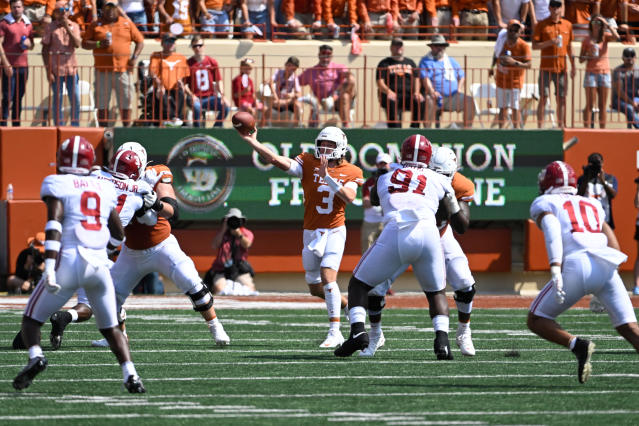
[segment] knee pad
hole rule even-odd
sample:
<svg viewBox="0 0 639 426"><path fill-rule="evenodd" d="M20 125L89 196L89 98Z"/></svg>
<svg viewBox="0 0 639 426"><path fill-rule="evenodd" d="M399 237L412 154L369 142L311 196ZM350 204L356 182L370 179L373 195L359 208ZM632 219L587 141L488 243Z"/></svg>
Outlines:
<svg viewBox="0 0 639 426"><path fill-rule="evenodd" d="M206 311L213 306L213 298L209 290L203 285L200 290L194 293L187 293L188 297L190 298L193 305L193 309L198 312Z"/></svg>
<svg viewBox="0 0 639 426"><path fill-rule="evenodd" d="M474 285L472 285L470 291L459 291L459 290L454 292L454 300L461 303L470 304L473 300L476 290Z"/></svg>
<svg viewBox="0 0 639 426"><path fill-rule="evenodd" d="M368 298L368 304L369 302L368 311L369 315L380 315L385 305L385 296L369 295Z"/></svg>

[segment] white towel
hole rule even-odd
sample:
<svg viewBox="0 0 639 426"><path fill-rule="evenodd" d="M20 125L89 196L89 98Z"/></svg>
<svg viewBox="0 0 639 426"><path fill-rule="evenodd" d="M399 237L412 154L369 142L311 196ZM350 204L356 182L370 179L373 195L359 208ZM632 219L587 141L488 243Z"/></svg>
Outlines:
<svg viewBox="0 0 639 426"><path fill-rule="evenodd" d="M322 230L318 229L313 232L315 233L314 238L307 246L308 249L314 253L317 257L323 257L326 247L329 233L328 230L322 229Z"/></svg>

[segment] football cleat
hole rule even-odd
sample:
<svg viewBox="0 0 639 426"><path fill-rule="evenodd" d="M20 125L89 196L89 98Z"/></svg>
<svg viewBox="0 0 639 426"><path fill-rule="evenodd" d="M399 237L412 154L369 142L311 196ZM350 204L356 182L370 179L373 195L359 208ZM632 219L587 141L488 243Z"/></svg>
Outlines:
<svg viewBox="0 0 639 426"><path fill-rule="evenodd" d="M65 328L71 321L71 316L68 312L62 311L57 311L50 317L50 321L52 325L50 336L50 342L53 350L58 350L61 345L63 333Z"/></svg>
<svg viewBox="0 0 639 426"><path fill-rule="evenodd" d="M472 339L470 326L464 327L459 324L456 334L456 343L462 354L466 356L474 356L476 352L474 346Z"/></svg>
<svg viewBox="0 0 639 426"><path fill-rule="evenodd" d="M338 357L347 357L351 355L358 350L363 350L369 346L369 337L367 332L363 331L358 333L354 336L350 335L348 339L341 344L334 352L334 355Z"/></svg>
<svg viewBox="0 0 639 426"><path fill-rule="evenodd" d="M320 348L333 348L337 347L343 343L344 341L343 335L339 329L334 329L336 330L330 329L325 340L320 344Z"/></svg>
<svg viewBox="0 0 639 426"><path fill-rule="evenodd" d="M590 360L595 348L595 344L587 340L583 339L577 338L575 346L572 350L576 357L578 362L578 378L580 383L585 383L589 378L592 370L592 366Z"/></svg>
<svg viewBox="0 0 639 426"><path fill-rule="evenodd" d="M129 393L146 393L146 390L139 376L130 375L124 383L124 387L128 390Z"/></svg>
<svg viewBox="0 0 639 426"><path fill-rule="evenodd" d="M15 337L12 343L12 348L17 350L20 349L27 349L27 348L23 340L21 335L21 331L19 331Z"/></svg>
<svg viewBox="0 0 639 426"><path fill-rule="evenodd" d="M46 369L48 362L44 356L38 356L40 357L31 358L28 363L24 368L15 378L13 382L13 387L17 390L22 390L30 386L33 380L38 374Z"/></svg>
<svg viewBox="0 0 639 426"><path fill-rule="evenodd" d="M109 344L105 337L104 339L96 340L92 340L91 342L91 346L94 347L101 347L101 348L105 347L109 347Z"/></svg>
<svg viewBox="0 0 639 426"><path fill-rule="evenodd" d="M436 337L434 343L434 351L436 355L438 360L452 360L453 356L451 351L448 337L448 333L441 331L436 331Z"/></svg>
<svg viewBox="0 0 639 426"><path fill-rule="evenodd" d="M230 338L225 331L221 323L219 321L213 326L209 326L210 331L215 341L218 346L225 346L230 344Z"/></svg>
<svg viewBox="0 0 639 426"><path fill-rule="evenodd" d="M378 349L385 345L385 339L382 329L377 333L371 329L371 333L369 335L369 342L368 346L359 353L359 356L368 357L373 357Z"/></svg>

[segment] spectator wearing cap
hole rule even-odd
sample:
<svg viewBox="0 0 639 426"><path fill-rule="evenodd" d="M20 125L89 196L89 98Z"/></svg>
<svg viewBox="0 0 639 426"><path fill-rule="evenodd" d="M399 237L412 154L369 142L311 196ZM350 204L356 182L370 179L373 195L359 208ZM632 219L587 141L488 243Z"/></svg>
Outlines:
<svg viewBox="0 0 639 426"><path fill-rule="evenodd" d="M16 262L15 273L7 277L7 289L9 293L20 294L30 293L34 288L40 279L44 270L44 250L45 232L38 232L35 236L27 238L27 247L19 253Z"/></svg>
<svg viewBox="0 0 639 426"><path fill-rule="evenodd" d="M390 45L391 56L385 58L378 63L376 74L376 79L378 91L378 98L382 108L386 111L388 128L402 127L402 113L407 110L412 112L411 127L418 128L425 115L425 99L420 90L421 86L418 67L412 59L404 57L404 46L401 38L392 38Z"/></svg>
<svg viewBox="0 0 639 426"><path fill-rule="evenodd" d="M205 276L204 282L213 293L224 295L255 295L254 272L248 260L249 249L254 241L254 235L246 226L246 218L238 208L231 208L222 220L222 227L213 239L212 248L217 251L217 255L210 269Z"/></svg>
<svg viewBox="0 0 639 426"><path fill-rule="evenodd" d="M628 128L632 128L639 129L639 68L636 64L636 53L634 48L628 47L623 50L622 57L623 63L613 70L612 79L612 108L626 115L627 123Z"/></svg>
<svg viewBox="0 0 639 426"><path fill-rule="evenodd" d="M381 206L373 206L370 199L371 190L375 187L378 177L386 173L390 170L390 165L392 161L391 156L386 153L379 153L376 158L376 167L371 176L365 182L362 187L362 204L364 211L363 220L361 228L361 252L364 253L372 245L382 232L384 224Z"/></svg>
<svg viewBox="0 0 639 426"><path fill-rule="evenodd" d="M232 89L232 95L234 103L239 111L244 111L248 112L255 117L257 117L257 113L263 110L263 103L257 100L254 83L250 75L253 69L254 60L250 58L243 58L240 63L240 74L233 79L231 83ZM265 117L263 115L262 120L262 125L263 125Z"/></svg>
<svg viewBox="0 0 639 426"><path fill-rule="evenodd" d="M429 45L431 51L421 59L419 66L421 81L426 93L431 98L427 100L427 121L433 121L432 111L446 111L463 112L463 125L468 128L472 127L475 111L472 97L461 92L460 89L464 87L465 73L456 60L446 54L445 49L450 45L442 35L438 34L433 36Z"/></svg>
<svg viewBox="0 0 639 426"><path fill-rule="evenodd" d="M75 51L81 44L81 36L78 24L70 20L70 12L65 1L58 0L53 11L53 21L45 28L42 40L42 57L47 73L47 77L53 93L53 113L55 125L64 125L65 121L62 108L63 87L66 87L71 111L71 126L79 126L80 110L80 96L78 83L77 62Z"/></svg>
<svg viewBox="0 0 639 426"><path fill-rule="evenodd" d="M388 39L392 33L398 32L400 28L398 20L399 15L398 0L357 0L358 13L363 23L363 32L369 38Z"/></svg>
<svg viewBox="0 0 639 426"><path fill-rule="evenodd" d="M22 101L25 93L28 76L28 50L33 49L34 43L33 39L34 35L31 21L23 13L24 8L21 0L10 0L10 7L11 13L5 15L0 24L0 58L3 70L1 83L2 91L2 118L0 126L6 126L10 111L12 123L14 127L20 126L20 118L22 110Z"/></svg>
<svg viewBox="0 0 639 426"><path fill-rule="evenodd" d="M144 46L143 36L133 23L128 18L120 16L116 0L107 0L103 7L102 15L97 21L90 24L84 34L82 44L83 49L93 50L95 71L94 86L99 125L103 127L107 127L115 123L109 119L109 108L112 90L115 90L116 98L123 126L129 126L131 122L131 105L134 92L132 75L132 71L136 61ZM133 44L135 45L133 52L130 51Z"/></svg>
<svg viewBox="0 0 639 426"><path fill-rule="evenodd" d="M350 127L350 111L353 107L356 94L354 76L350 73L345 65L332 62L333 48L328 45L320 45L318 55L319 61L315 66L308 68L300 75L299 80L301 86L310 86L312 94L302 97L301 101L312 106L309 118L309 127L317 127L319 123L319 114L320 108L327 112L338 111L343 127Z"/></svg>
<svg viewBox="0 0 639 426"><path fill-rule="evenodd" d="M186 83L190 75L190 69L186 57L176 52L175 43L176 37L169 33L165 33L162 38L162 51L153 53L150 58L149 75L153 82L152 100L149 106L148 102L146 107L153 107L152 118L157 121L163 120L166 127L180 127L183 123L186 96L194 96Z"/></svg>
<svg viewBox="0 0 639 426"><path fill-rule="evenodd" d="M295 126L299 126L301 122L301 114L302 104L299 100L301 93L301 88L298 77L296 73L299 67L299 59L294 56L288 58L283 68L276 71L269 82L270 96L265 97L266 105L265 111L266 121L271 122L273 110L277 112L278 122L284 124L288 120L283 120L280 114L287 111L293 113L293 120L289 123Z"/></svg>
<svg viewBox="0 0 639 426"><path fill-rule="evenodd" d="M226 37L232 30L230 23L229 11L232 10L231 0L197 0L197 6L200 25L201 23L200 31L208 33L216 33ZM189 10L187 6L187 11Z"/></svg>
<svg viewBox="0 0 639 426"><path fill-rule="evenodd" d="M214 59L203 54L204 50L204 39L199 35L195 35L191 41L191 46L195 54L186 61L190 69L189 87L194 96L187 98L188 104L193 108L193 121L194 127L200 127L200 123L202 111L212 111L217 112L216 120L213 127L221 127L230 110L230 103L224 95L224 89L218 62Z"/></svg>
<svg viewBox="0 0 639 426"><path fill-rule="evenodd" d="M594 127L594 112L595 100L598 99L599 117L599 128L606 128L608 98L611 86L611 80L608 53L608 41L618 41L619 36L615 28L610 25L607 20L600 15L596 14L591 17L588 34L582 41L579 59L580 63L586 62L586 72L584 76L583 86L586 92L586 105L583 112L584 127L589 128Z"/></svg>
<svg viewBox="0 0 639 426"><path fill-rule="evenodd" d="M529 46L521 37L524 27L517 19L511 19L508 24L506 38L497 57L497 71L495 75L496 93L497 103L499 110L499 127L503 128L507 119L508 108L511 109L512 117L512 121L514 128L520 128L521 124L520 115L520 94L525 78L525 70L531 68L531 50Z"/></svg>
<svg viewBox="0 0 639 426"><path fill-rule="evenodd" d="M573 39L572 24L567 20L561 17L563 0L551 0L549 4L550 15L547 19L540 21L534 29L532 41L532 49L541 51L541 57L539 78L540 98L538 102L537 115L538 128L543 128L546 102L550 94L550 83L554 83L556 96L558 123L559 127L564 128L566 121L567 70L566 61L567 56L571 65L570 76L573 80L576 73L575 65L571 47Z"/></svg>

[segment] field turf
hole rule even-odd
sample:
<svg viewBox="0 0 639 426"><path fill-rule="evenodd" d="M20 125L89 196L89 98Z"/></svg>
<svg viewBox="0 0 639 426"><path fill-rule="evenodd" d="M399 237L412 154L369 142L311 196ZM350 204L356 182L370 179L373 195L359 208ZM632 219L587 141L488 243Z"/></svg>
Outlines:
<svg viewBox="0 0 639 426"><path fill-rule="evenodd" d="M51 352L48 340L50 324L43 326L43 346L50 365L27 390L15 393L10 382L27 361L26 351L12 351L11 342L20 325L21 310L0 311L0 424L168 424L236 424L240 425L350 423L404 425L439 424L639 424L638 354L612 330L607 316L580 309L569 311L560 318L565 329L593 340L597 346L593 359L593 374L589 382L580 386L576 376L576 360L571 352L533 336L525 327L526 309L475 309L472 325L477 357L462 357L454 343L455 321L451 321L451 341L455 360L437 362L432 350L434 335L426 309L387 309L383 322L387 343L373 358L336 359L331 351L318 348L328 329L324 309L301 309L218 309L232 344L223 348L216 346L199 315L189 310L129 310L127 321L134 361L149 393L132 396L122 389L120 369L109 350L89 347L89 341L99 337L93 320L83 324L71 324L65 333L61 350ZM520 356L505 356L515 350Z"/></svg>

